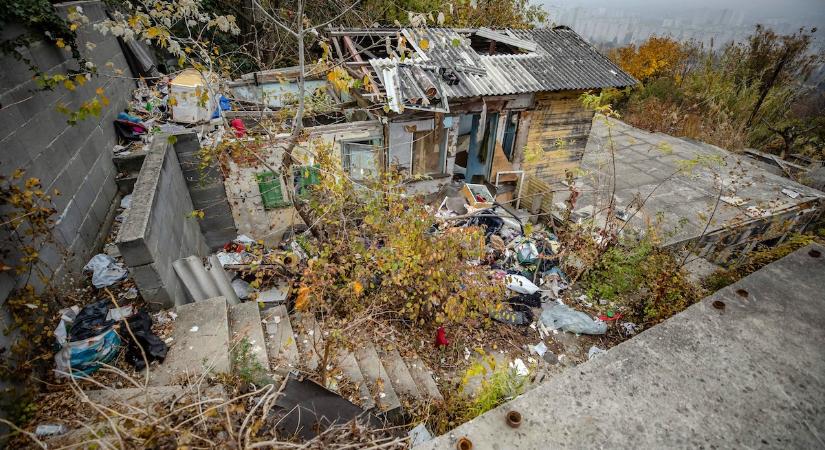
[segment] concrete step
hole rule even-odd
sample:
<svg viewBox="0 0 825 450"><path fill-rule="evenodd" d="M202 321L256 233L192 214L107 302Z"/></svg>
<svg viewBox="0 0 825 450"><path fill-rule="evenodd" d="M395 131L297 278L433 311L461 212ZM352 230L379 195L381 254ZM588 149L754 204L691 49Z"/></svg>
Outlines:
<svg viewBox="0 0 825 450"><path fill-rule="evenodd" d="M267 372L270 370L269 361L264 334L262 326L262 321L259 308L257 302L246 302L231 306L229 310L230 327L231 335L231 347L233 352L237 353L244 340L248 341L250 354L263 368Z"/></svg>
<svg viewBox="0 0 825 450"><path fill-rule="evenodd" d="M262 318L265 334L266 345L270 359L270 367L276 372L284 375L293 370L296 369L299 358L299 354L295 337L286 308L282 305L277 306L263 311Z"/></svg>
<svg viewBox="0 0 825 450"><path fill-rule="evenodd" d="M132 171L139 172L146 156L147 152L143 151L135 151L125 155L113 155L112 160L116 168L120 172L130 172Z"/></svg>
<svg viewBox="0 0 825 450"><path fill-rule="evenodd" d="M137 180L137 173L128 173L117 177L115 180L119 193L125 195L131 193L134 189L135 184Z"/></svg>
<svg viewBox="0 0 825 450"><path fill-rule="evenodd" d="M389 376L390 381L394 390L399 396L411 399L419 399L423 398L405 362L402 358L397 349L394 348L390 350L378 350L379 356Z"/></svg>
<svg viewBox="0 0 825 450"><path fill-rule="evenodd" d="M436 401L443 401L443 397L433 376L433 372L423 362L418 355L414 355L405 359L406 365L420 392L425 399Z"/></svg>
<svg viewBox="0 0 825 450"><path fill-rule="evenodd" d="M323 356L324 348L324 342L321 329L316 320L312 314L297 314L293 317L296 325L295 329L297 340L297 345L299 352L299 360L301 367L310 372L316 372Z"/></svg>
<svg viewBox="0 0 825 450"><path fill-rule="evenodd" d="M370 344L357 350L355 354L355 358L372 395L380 411L385 413L400 410L401 404L399 399L391 384L390 378L383 365L373 345Z"/></svg>
<svg viewBox="0 0 825 450"><path fill-rule="evenodd" d="M84 391L90 402L108 407L113 405L124 404L138 408L144 408L149 405L180 395L184 392L184 387L177 385L170 386L150 386L146 389L140 388L104 389L98 390ZM136 377L136 381L143 382L144 378L140 377Z"/></svg>
<svg viewBox="0 0 825 450"><path fill-rule="evenodd" d="M351 383L358 397L357 401L353 402L359 405L365 410L373 409L376 404L370 392L369 387L354 355L350 351L341 350L335 361L336 367L340 370L343 377L347 382Z"/></svg>
<svg viewBox="0 0 825 450"><path fill-rule="evenodd" d="M194 379L207 372L213 374L231 372L229 323L227 300L223 297L217 297L200 302L187 304L176 307L177 317L170 347L164 362L153 368L150 377L150 386L160 386L178 384L188 379Z"/></svg>

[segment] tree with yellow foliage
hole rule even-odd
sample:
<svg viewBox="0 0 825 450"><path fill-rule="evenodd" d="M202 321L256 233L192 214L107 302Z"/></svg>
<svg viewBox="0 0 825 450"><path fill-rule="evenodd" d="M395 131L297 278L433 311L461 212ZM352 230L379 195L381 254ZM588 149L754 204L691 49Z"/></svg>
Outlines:
<svg viewBox="0 0 825 450"><path fill-rule="evenodd" d="M612 59L618 63L622 69L643 83L652 80L665 76L680 78L687 63L689 55L684 46L670 37L658 36L653 36L639 46L631 45L614 50L611 54Z"/></svg>

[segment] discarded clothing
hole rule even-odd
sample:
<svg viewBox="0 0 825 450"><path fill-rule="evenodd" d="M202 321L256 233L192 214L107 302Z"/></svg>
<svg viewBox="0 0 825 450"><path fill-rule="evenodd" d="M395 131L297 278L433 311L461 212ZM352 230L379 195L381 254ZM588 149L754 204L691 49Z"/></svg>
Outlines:
<svg viewBox="0 0 825 450"><path fill-rule="evenodd" d="M122 112L118 113L117 119L126 121L140 124L142 122L140 118L136 116L131 115L125 112Z"/></svg>
<svg viewBox="0 0 825 450"><path fill-rule="evenodd" d="M541 322L547 327L556 330L568 331L577 334L605 334L607 330L607 325L601 321L595 321L588 315L582 312L574 310L565 305L553 305L543 311L540 318Z"/></svg>
<svg viewBox="0 0 825 450"><path fill-rule="evenodd" d="M146 366L141 349L145 352L148 362L157 361L163 362L167 353L168 348L164 342L156 335L152 331L152 320L150 315L144 311L140 311L135 315L127 320L129 329L122 323L120 327L120 335L124 337L127 341L127 351L125 358L128 363L134 366L137 371L143 370Z"/></svg>
<svg viewBox="0 0 825 450"><path fill-rule="evenodd" d="M127 277L127 271L122 265L118 263L111 257L102 253L94 256L84 267L84 271L92 272L92 284L97 288L107 287Z"/></svg>
<svg viewBox="0 0 825 450"><path fill-rule="evenodd" d="M471 218L468 222L471 225L479 225L484 226L486 230L484 235L488 238L492 235L497 233L504 226L504 221L500 217L488 215L479 215Z"/></svg>
<svg viewBox="0 0 825 450"><path fill-rule="evenodd" d="M113 326L116 322L106 319L110 308L114 306L107 298L83 307L74 319L69 329L68 341L73 342L83 340L100 334Z"/></svg>
<svg viewBox="0 0 825 450"><path fill-rule="evenodd" d="M493 320L510 325L519 326L526 326L533 322L533 314L529 307L518 304L516 305L511 305L513 309L512 310L504 309L491 312L490 316Z"/></svg>
<svg viewBox="0 0 825 450"><path fill-rule="evenodd" d="M147 128L143 124L124 120L115 120L114 124L117 135L122 139L126 141L140 141L142 136L148 132Z"/></svg>

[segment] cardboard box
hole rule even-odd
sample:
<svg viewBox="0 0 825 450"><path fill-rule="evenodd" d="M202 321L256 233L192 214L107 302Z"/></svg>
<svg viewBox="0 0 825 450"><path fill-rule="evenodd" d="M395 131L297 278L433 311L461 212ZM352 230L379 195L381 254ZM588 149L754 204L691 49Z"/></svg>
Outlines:
<svg viewBox="0 0 825 450"><path fill-rule="evenodd" d="M462 193L467 200L468 204L474 208L480 209L481 208L489 208L493 206L494 197L486 186L481 184L471 184L465 183L462 189ZM484 199L483 201L477 197Z"/></svg>

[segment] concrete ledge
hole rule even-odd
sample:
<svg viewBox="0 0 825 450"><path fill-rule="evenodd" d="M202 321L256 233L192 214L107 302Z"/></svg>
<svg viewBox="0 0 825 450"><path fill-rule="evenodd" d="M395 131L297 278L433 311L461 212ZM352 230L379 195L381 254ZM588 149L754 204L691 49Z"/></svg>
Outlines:
<svg viewBox="0 0 825 450"><path fill-rule="evenodd" d="M170 307L187 302L182 286L173 270L172 263L180 258L194 255L205 256L208 251L204 237L197 220L190 215L194 208L175 153L166 135L157 135L150 146L137 179L132 196L132 204L117 238L117 245L143 298L154 307Z"/></svg>
<svg viewBox="0 0 825 450"><path fill-rule="evenodd" d="M153 262L153 256L149 249L146 241L148 237L150 220L160 179L168 144L160 136L156 136L148 152L136 182L132 195L132 203L126 218L118 234L117 243L125 262L130 266L138 266Z"/></svg>
<svg viewBox="0 0 825 450"><path fill-rule="evenodd" d="M825 303L825 247L812 245L793 253L705 299L672 318L609 350L606 354L563 373L530 392L479 417L417 448L424 449L454 449L461 436L471 440L475 449L626 448L822 448L825 435ZM520 428L510 428L505 421L505 414L514 409L523 416Z"/></svg>

